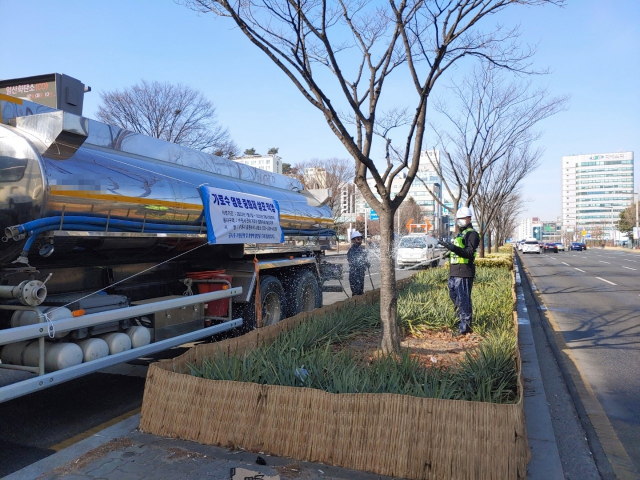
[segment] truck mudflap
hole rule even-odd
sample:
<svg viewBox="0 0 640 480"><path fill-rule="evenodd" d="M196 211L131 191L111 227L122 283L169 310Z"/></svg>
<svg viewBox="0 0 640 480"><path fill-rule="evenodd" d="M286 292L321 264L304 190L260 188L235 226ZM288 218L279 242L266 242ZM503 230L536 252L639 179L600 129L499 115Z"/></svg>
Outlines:
<svg viewBox="0 0 640 480"><path fill-rule="evenodd" d="M216 325L157 342L152 343L66 368L48 373L44 373L44 347L45 337L51 336L57 333L135 317L164 310L227 298L241 294L243 288L236 287L230 289L189 296L86 315L61 319L54 322L47 322L0 330L0 346L27 340L37 339L40 345L40 362L39 375L0 388L0 403L65 382L119 363L128 361L186 343L214 335L243 325L243 319L239 318L223 322Z"/></svg>

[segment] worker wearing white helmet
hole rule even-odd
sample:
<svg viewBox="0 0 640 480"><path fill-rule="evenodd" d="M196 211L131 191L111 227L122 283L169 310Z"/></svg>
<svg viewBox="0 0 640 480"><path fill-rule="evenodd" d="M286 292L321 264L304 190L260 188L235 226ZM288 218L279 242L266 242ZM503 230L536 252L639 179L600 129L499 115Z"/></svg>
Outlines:
<svg viewBox="0 0 640 480"><path fill-rule="evenodd" d="M439 241L439 243L449 250L450 268L450 275L448 284L450 297L456 308L459 318L459 334L464 335L472 332L472 309L471 294L475 272L474 257L480 241L479 235L473 228L471 223L472 213L469 207L460 207L456 213L456 222L459 232L453 242Z"/></svg>
<svg viewBox="0 0 640 480"><path fill-rule="evenodd" d="M347 254L347 258L349 266L349 280L352 296L364 294L364 285L365 271L370 265L368 260L366 251L362 244L362 235L357 231L353 231L351 234L351 246Z"/></svg>

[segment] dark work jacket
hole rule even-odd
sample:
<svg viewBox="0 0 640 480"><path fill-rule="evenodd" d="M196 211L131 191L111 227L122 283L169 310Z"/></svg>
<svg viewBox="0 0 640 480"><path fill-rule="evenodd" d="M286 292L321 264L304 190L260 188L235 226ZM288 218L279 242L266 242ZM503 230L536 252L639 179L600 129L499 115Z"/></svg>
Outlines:
<svg viewBox="0 0 640 480"><path fill-rule="evenodd" d="M364 272L369 266L367 255L365 248L361 245L353 245L348 249L347 258L351 272L352 271L359 271Z"/></svg>
<svg viewBox="0 0 640 480"><path fill-rule="evenodd" d="M467 232L463 239L464 248L460 248L454 245L453 252L459 256L470 260L468 264L454 264L450 265L450 277L458 277L475 278L475 265L474 263L475 253L479 245L480 240L479 235L475 230ZM460 231L471 228L471 224L461 227Z"/></svg>

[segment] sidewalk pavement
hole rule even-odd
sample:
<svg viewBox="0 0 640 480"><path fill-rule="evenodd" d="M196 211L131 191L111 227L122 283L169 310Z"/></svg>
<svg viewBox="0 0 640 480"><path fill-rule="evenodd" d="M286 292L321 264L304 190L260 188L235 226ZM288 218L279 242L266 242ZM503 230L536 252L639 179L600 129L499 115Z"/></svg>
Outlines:
<svg viewBox="0 0 640 480"><path fill-rule="evenodd" d="M210 479L215 480L283 480L287 479L306 480L334 479L341 480L394 480L389 477L325 465L218 447L143 433L137 430L140 418L138 414L91 437L8 476L4 480L38 479L43 480L65 479L70 480L141 480L145 479L180 480Z"/></svg>
<svg viewBox="0 0 640 480"><path fill-rule="evenodd" d="M39 479L43 480L64 479L136 480L149 479L178 480L189 479L236 480L282 480L286 479L307 480L331 479L348 480L392 480L390 477L320 464L217 447L147 434L137 430L140 415L136 415L6 477L7 480ZM528 437L531 453L527 478L534 480L552 480L564 478L540 371L519 273L516 269L519 342L523 372L525 409Z"/></svg>

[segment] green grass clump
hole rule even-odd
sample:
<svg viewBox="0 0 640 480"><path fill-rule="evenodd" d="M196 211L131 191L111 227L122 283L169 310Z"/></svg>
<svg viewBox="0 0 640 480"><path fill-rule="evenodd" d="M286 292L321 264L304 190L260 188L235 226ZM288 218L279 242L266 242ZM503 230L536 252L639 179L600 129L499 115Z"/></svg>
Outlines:
<svg viewBox="0 0 640 480"><path fill-rule="evenodd" d="M398 303L398 313L399 325L414 334L418 334L423 330L456 329L458 320L454 307L449 297L447 268L437 268L418 272L413 280L401 294ZM511 284L512 280L510 271L504 268L487 268L477 267L472 293L473 313L473 330L480 335L484 335L491 331L513 330L512 315L513 302L511 292Z"/></svg>
<svg viewBox="0 0 640 480"><path fill-rule="evenodd" d="M461 390L455 394L460 399L498 403L513 403L517 401L517 367L515 358L517 345L515 335L511 332L505 330L500 332L492 332L483 341L476 352L466 352L465 358L457 367L455 372L456 384Z"/></svg>

